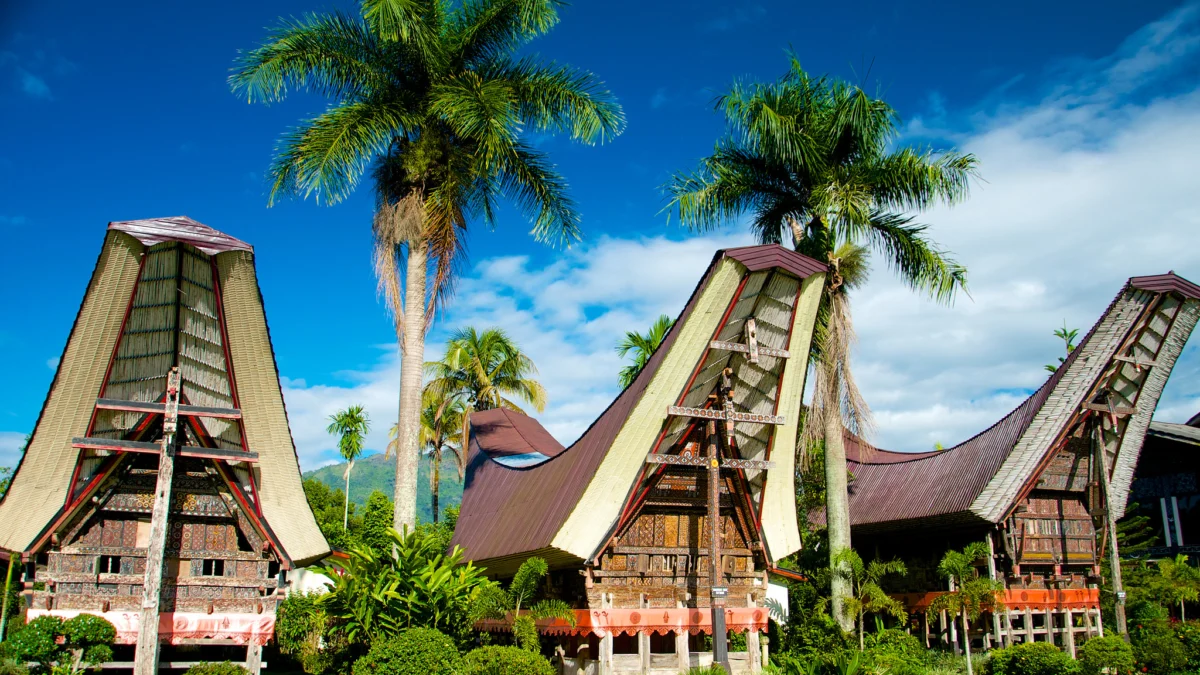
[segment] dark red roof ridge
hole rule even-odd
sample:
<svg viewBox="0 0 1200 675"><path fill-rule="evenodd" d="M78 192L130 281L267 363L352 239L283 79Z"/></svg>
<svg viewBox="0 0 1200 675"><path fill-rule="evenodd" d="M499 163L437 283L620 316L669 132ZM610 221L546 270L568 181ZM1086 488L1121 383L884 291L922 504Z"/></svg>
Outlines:
<svg viewBox="0 0 1200 675"><path fill-rule="evenodd" d="M150 246L169 241L179 241L193 246L210 255L237 250L253 252L253 247L248 243L186 216L177 216L121 221L113 221L108 224L108 229L123 232L137 239L145 245Z"/></svg>
<svg viewBox="0 0 1200 675"><path fill-rule="evenodd" d="M1157 292L1177 292L1190 299L1200 299L1200 286L1177 274L1172 270L1164 274L1133 277L1129 279L1129 285L1135 288Z"/></svg>

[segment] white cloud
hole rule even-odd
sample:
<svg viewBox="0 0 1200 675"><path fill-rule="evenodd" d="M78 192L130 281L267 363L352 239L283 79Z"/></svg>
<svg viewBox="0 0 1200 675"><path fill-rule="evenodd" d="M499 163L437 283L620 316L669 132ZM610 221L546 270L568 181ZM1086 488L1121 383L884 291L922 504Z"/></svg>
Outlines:
<svg viewBox="0 0 1200 675"><path fill-rule="evenodd" d="M46 362L47 367L51 370L55 370L58 366L60 362L60 357L55 357L49 358Z"/></svg>
<svg viewBox="0 0 1200 675"><path fill-rule="evenodd" d="M1062 344L1050 333L1064 322L1086 333L1129 276L1175 271L1200 283L1200 248L1195 246L1200 217L1194 207L1200 151L1200 91L1179 92L1140 102L1121 95L1156 83L1196 53L1196 6L1189 6L1136 33L1111 57L1090 64L1089 78L1073 74L1043 100L1025 106L997 105L973 115L969 130L937 131L981 158L983 179L965 204L925 214L920 220L934 225L930 233L970 268L971 294L952 307L941 307L908 291L879 263L871 283L854 299L859 339L855 372L877 418L877 444L903 450L928 450L937 442L951 446L992 425L1046 379L1042 365L1056 360ZM613 399L619 361L611 347L625 330L645 328L659 313L677 315L716 248L747 242L742 232L678 241L663 238L603 239L539 269L526 257L481 258L464 281L443 326L498 325L509 331L536 360L550 396L550 408L539 419L564 444L576 438ZM325 415L348 403L365 403L379 427L372 437L373 447L383 447L383 430L395 417L398 364L390 351L373 371L358 374L352 387L309 386L295 379L285 387L294 433L306 468L332 459L332 442L323 432ZM1200 409L1200 352L1194 343L1186 348L1159 407L1158 418L1181 422ZM435 332L429 345L432 357L444 332ZM952 111L933 116L938 124L955 118ZM929 135L928 121L913 131Z"/></svg>
<svg viewBox="0 0 1200 675"><path fill-rule="evenodd" d="M20 450L24 443L25 438L25 434L17 432L10 432L0 431L0 467L4 467L15 468L21 456Z"/></svg>

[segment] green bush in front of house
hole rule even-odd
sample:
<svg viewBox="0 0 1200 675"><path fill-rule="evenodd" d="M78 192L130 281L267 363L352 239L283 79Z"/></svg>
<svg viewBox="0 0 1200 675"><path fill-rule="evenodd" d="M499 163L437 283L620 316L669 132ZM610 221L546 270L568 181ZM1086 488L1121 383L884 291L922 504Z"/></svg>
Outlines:
<svg viewBox="0 0 1200 675"><path fill-rule="evenodd" d="M1019 644L1004 648L992 650L987 666L987 675L1074 675L1079 672L1079 666L1071 657L1056 646L1045 642L1032 642Z"/></svg>
<svg viewBox="0 0 1200 675"><path fill-rule="evenodd" d="M485 646L470 651L464 658L459 675L554 675L555 671L550 662L540 654L516 647L506 646Z"/></svg>
<svg viewBox="0 0 1200 675"><path fill-rule="evenodd" d="M352 671L353 675L457 675L462 660L453 640L444 634L431 628L411 628L400 632L395 638L373 641L369 652L355 662Z"/></svg>

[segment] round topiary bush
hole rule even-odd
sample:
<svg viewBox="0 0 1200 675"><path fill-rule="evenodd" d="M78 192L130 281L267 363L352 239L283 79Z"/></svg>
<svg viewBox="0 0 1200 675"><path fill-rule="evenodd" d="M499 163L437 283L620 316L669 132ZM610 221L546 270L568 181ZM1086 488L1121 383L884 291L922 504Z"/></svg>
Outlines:
<svg viewBox="0 0 1200 675"><path fill-rule="evenodd" d="M549 661L537 653L511 646L487 646L472 650L464 657L460 675L554 675L555 670ZM353 675L366 675L357 672Z"/></svg>
<svg viewBox="0 0 1200 675"><path fill-rule="evenodd" d="M987 666L988 675L1075 675L1078 671L1078 665L1070 656L1051 643L1040 642L1018 644L1013 646L992 651Z"/></svg>
<svg viewBox="0 0 1200 675"><path fill-rule="evenodd" d="M869 634L866 638L866 649L872 663L893 673L924 672L929 660L928 651L918 638L898 629L886 629L880 632Z"/></svg>
<svg viewBox="0 0 1200 675"><path fill-rule="evenodd" d="M1133 672L1135 668L1135 661L1132 647L1119 636L1115 635L1110 635L1105 637L1095 637L1088 640L1077 652L1077 656L1081 672L1085 675L1099 675L1105 672L1115 675L1122 675Z"/></svg>
<svg viewBox="0 0 1200 675"><path fill-rule="evenodd" d="M427 628L412 628L401 632L395 639L373 643L368 653L353 664L353 675L455 675L462 660L453 641L446 635L436 630Z"/></svg>

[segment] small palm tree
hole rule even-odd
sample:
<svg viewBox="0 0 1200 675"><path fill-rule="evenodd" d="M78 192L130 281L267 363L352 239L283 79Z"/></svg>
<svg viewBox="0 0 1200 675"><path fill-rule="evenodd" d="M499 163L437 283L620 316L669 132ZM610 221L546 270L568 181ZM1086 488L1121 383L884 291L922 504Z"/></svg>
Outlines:
<svg viewBox="0 0 1200 675"><path fill-rule="evenodd" d="M995 611L1003 606L1002 594L1004 587L1002 582L988 577L979 576L975 563L989 555L986 542L975 542L968 545L961 551L947 551L938 566L938 572L951 583L953 589L936 597L927 610L927 617L933 617L945 609L952 617L956 615L961 619L963 639L968 675L972 675L973 671L970 647L969 621L976 621L984 610Z"/></svg>
<svg viewBox="0 0 1200 675"><path fill-rule="evenodd" d="M457 399L463 402L461 442L464 448L469 441L469 419L472 412L503 408L525 413L518 401L530 405L539 412L544 410L546 402L546 390L534 377L538 371L532 360L522 352L518 344L502 330L494 327L479 331L472 327L465 327L453 333L447 341L445 354L442 360L425 363L426 373L430 379L426 387L427 394L444 400Z"/></svg>
<svg viewBox="0 0 1200 675"><path fill-rule="evenodd" d="M344 475L346 483L346 491L344 509L343 530L348 528L348 509L350 490L350 477L355 461L363 452L365 445L365 439L370 427L369 417L362 405L355 405L335 413L329 417L330 423L327 428L327 433L338 437L338 450L347 463Z"/></svg>
<svg viewBox="0 0 1200 675"><path fill-rule="evenodd" d="M888 613L902 623L907 619L907 614L902 603L886 594L880 586L884 577L894 574L902 576L908 574L905 564L899 560L886 561L874 560L865 565L860 556L852 549L843 549L834 557L840 566L838 573L847 574L852 593L843 599L848 610L856 615L860 650L865 650L864 637L864 622L867 613Z"/></svg>
<svg viewBox="0 0 1200 675"><path fill-rule="evenodd" d="M750 214L749 226L761 243L782 243L787 232L796 251L829 264L812 353L817 389L805 422L803 450L824 447L826 479L826 514L830 556L851 546L844 435L846 429L861 436L870 430L869 411L851 376L849 358L853 335L848 291L865 281L867 249L882 257L907 286L947 304L966 284L966 270L927 237L926 226L915 222L911 215L939 204L954 204L966 197L977 165L973 155L897 146L898 118L895 109L853 85L807 74L793 56L788 72L775 83L737 84L716 103L727 119L728 131L695 172L677 174L666 187L682 224L696 231L708 231ZM847 632L854 624L841 599L850 594L844 574L833 575L833 615ZM823 440L823 446L814 446L814 437Z"/></svg>
<svg viewBox="0 0 1200 675"><path fill-rule="evenodd" d="M1067 329L1065 321L1062 328L1054 330L1053 334L1064 342L1066 354L1069 357L1074 350L1076 346L1074 342L1078 335L1078 329ZM1060 366L1065 363L1067 357L1058 357L1058 364L1048 364L1044 366L1045 370L1052 373L1057 371Z"/></svg>
<svg viewBox="0 0 1200 675"><path fill-rule="evenodd" d="M654 322L645 334L630 331L618 342L616 349L617 355L623 358L632 353L632 363L621 369L618 376L619 385L623 389L628 387L647 364L651 357L661 345L674 322L668 315L663 314Z"/></svg>
<svg viewBox="0 0 1200 675"><path fill-rule="evenodd" d="M312 196L331 204L347 198L368 171L375 185L374 260L379 286L395 319L402 356L398 424L401 449L396 468L395 527L414 526L425 337L434 309L447 301L465 255L466 230L473 220L494 227L497 201L506 197L531 218L534 238L551 244L570 243L579 237L580 218L563 179L528 137L532 133L564 133L582 143L604 142L623 131L624 115L611 94L593 74L517 52L557 24L560 0L362 0L357 17L337 12L283 21L263 45L242 55L229 81L234 92L251 102L282 101L291 90L306 90L332 100L329 109L284 135L271 168L271 204L282 195Z"/></svg>
<svg viewBox="0 0 1200 675"><path fill-rule="evenodd" d="M430 479L432 515L434 524L439 520L440 471L444 457L448 454L454 458L460 482L463 478L465 473L466 450L462 444L464 405L461 399L454 397L447 398L427 389L425 394L421 420L422 424L421 442L424 454L430 459L431 465Z"/></svg>
<svg viewBox="0 0 1200 675"><path fill-rule="evenodd" d="M1195 602L1200 599L1200 570L1188 564L1188 555L1178 553L1174 559L1166 558L1157 563L1159 575L1151 578L1148 584L1150 594L1157 597L1166 605L1178 605L1181 621L1186 621L1185 602Z"/></svg>

